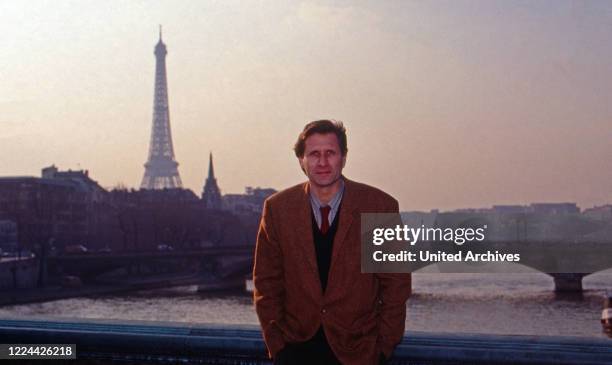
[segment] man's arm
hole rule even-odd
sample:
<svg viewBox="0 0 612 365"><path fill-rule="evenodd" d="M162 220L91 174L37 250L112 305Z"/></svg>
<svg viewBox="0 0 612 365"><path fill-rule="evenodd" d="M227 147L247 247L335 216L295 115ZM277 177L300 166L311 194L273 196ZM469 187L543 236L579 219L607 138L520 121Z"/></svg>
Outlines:
<svg viewBox="0 0 612 365"><path fill-rule="evenodd" d="M284 347L285 342L281 331L277 324L284 316L284 296L282 256L278 240L272 222L270 203L266 200L264 206L257 238L253 275L255 308L262 328L264 340L268 349L269 356L273 357Z"/></svg>
<svg viewBox="0 0 612 365"><path fill-rule="evenodd" d="M405 328L406 310L406 302L410 295L411 291L411 273L379 273L375 275L379 281L380 320L378 341L382 352L387 359L389 359L395 347L401 340L403 336ZM387 212L399 214L399 208L398 203L395 199Z"/></svg>

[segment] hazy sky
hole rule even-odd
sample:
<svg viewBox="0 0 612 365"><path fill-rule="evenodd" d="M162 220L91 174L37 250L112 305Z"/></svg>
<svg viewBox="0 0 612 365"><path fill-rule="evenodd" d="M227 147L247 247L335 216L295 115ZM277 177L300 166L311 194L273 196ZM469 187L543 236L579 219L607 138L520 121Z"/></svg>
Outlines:
<svg viewBox="0 0 612 365"><path fill-rule="evenodd" d="M305 180L290 149L306 121L328 117L346 122L350 149L345 175L375 185L397 197L403 210L489 206L493 204L568 201L577 202L583 208L612 201L612 1L442 1L298 2L270 1L0 1L0 127L0 175L39 175L42 167L55 163L60 169L86 169L102 186L111 187L119 183L138 188L143 175L151 129L155 59L152 51L158 36L158 24L163 24L163 37L168 49L167 63L171 123L176 157L184 185L200 195L207 168L208 151L213 150L218 181L223 193L242 192L246 185L283 188Z"/></svg>

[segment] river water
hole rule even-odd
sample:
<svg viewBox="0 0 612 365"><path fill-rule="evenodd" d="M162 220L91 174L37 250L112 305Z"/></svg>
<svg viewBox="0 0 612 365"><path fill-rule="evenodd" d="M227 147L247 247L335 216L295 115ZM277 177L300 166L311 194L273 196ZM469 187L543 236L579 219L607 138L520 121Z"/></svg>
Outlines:
<svg viewBox="0 0 612 365"><path fill-rule="evenodd" d="M541 273L501 274L430 274L418 273L413 275L413 294L408 303L407 330L437 332L573 336L594 337L605 337L602 331L600 320L604 297L608 292L612 293L612 273L606 272L585 277L583 283L585 290L581 295L554 295L552 278ZM195 286L180 287L93 298L77 298L41 303L1 307L0 316L31 318L36 316L186 322L248 324L258 324L249 295L239 293L227 294L198 294Z"/></svg>

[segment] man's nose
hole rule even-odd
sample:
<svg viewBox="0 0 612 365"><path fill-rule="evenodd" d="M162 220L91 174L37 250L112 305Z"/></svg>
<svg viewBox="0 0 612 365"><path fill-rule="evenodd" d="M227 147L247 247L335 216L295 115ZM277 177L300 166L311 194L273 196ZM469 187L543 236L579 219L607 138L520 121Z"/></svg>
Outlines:
<svg viewBox="0 0 612 365"><path fill-rule="evenodd" d="M323 155L319 158L318 163L321 166L327 166L329 162L328 159L328 157L324 155Z"/></svg>

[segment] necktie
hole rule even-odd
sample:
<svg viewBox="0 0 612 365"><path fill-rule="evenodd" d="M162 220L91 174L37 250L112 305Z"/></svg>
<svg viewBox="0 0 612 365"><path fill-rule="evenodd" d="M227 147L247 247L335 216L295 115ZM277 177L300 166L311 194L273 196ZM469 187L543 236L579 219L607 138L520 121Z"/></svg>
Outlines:
<svg viewBox="0 0 612 365"><path fill-rule="evenodd" d="M329 221L328 217L331 210L331 206L324 206L320 208L322 222L321 220L321 233L326 234L329 229Z"/></svg>

